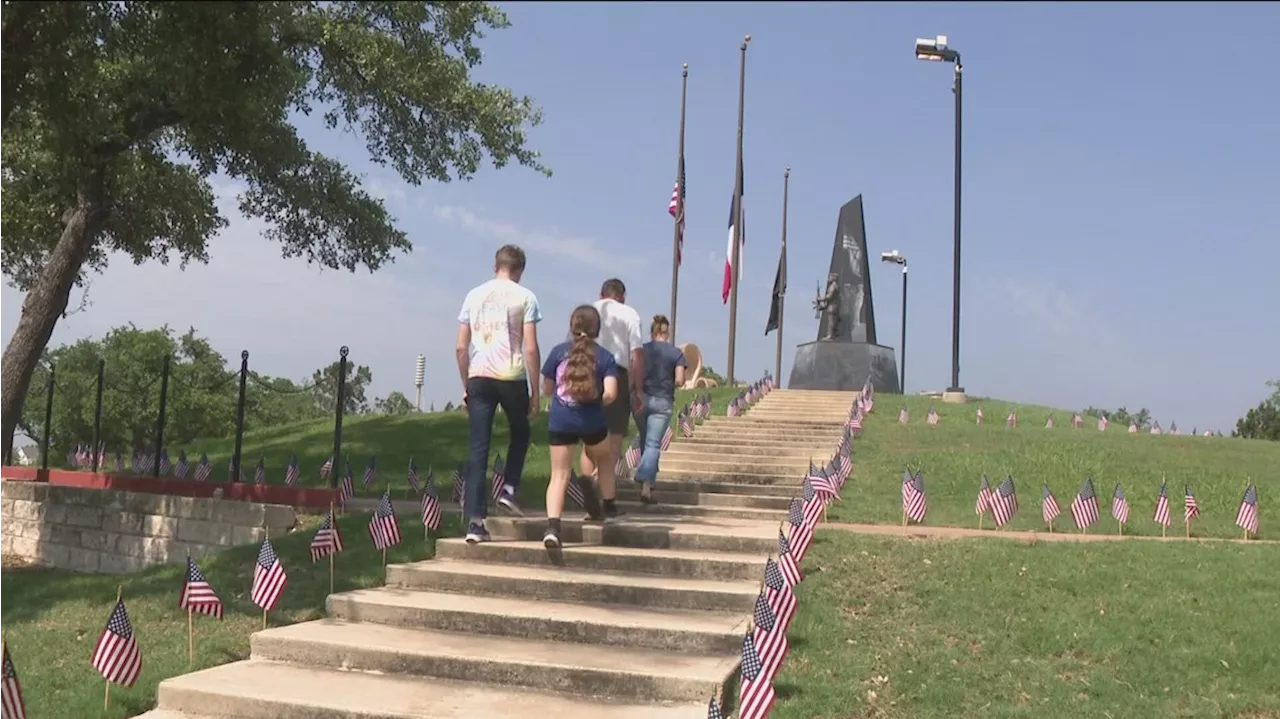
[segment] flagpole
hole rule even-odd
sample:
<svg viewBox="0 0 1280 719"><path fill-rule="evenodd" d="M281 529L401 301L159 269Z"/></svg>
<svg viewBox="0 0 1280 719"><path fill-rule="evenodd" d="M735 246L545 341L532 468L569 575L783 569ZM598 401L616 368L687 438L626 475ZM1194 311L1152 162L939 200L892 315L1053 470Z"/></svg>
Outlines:
<svg viewBox="0 0 1280 719"><path fill-rule="evenodd" d="M789 201L789 181L790 167L786 167L784 171L784 191L782 221L781 249L782 255L780 260L781 284L778 289L780 290L777 300L778 314L775 363L775 380L780 383L783 348L783 337L786 278L787 224L787 213Z"/></svg>
<svg viewBox="0 0 1280 719"><path fill-rule="evenodd" d="M741 252L742 224L743 218L742 205L743 183L743 139L746 55L751 36L747 33L740 47L741 51L737 135L737 149L735 191L733 201L734 223L731 254L731 275L727 375L727 382L732 387L735 382L736 328Z"/></svg>
<svg viewBox="0 0 1280 719"><path fill-rule="evenodd" d="M329 566L330 594L334 594L335 572L335 553L334 549L332 535L330 539L331 545L329 556ZM336 525L336 517L334 513L335 508L333 500L331 498L330 509L330 523L332 532L338 532Z"/></svg>
<svg viewBox="0 0 1280 719"><path fill-rule="evenodd" d="M684 158L687 98L688 63L684 63L682 70L682 96L680 117L675 199L677 203L674 215L671 297L669 324L670 338L672 342L676 341L676 325L678 301L678 286L685 206L685 167Z"/></svg>

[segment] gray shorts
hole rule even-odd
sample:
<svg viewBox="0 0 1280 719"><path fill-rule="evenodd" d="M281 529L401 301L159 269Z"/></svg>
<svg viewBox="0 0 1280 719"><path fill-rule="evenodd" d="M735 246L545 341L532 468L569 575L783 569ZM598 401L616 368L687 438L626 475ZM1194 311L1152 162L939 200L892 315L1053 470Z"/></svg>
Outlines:
<svg viewBox="0 0 1280 719"><path fill-rule="evenodd" d="M614 401L604 407L609 434L626 435L632 413L632 399L630 391L628 372L624 369L618 368L617 378L618 384L618 393Z"/></svg>

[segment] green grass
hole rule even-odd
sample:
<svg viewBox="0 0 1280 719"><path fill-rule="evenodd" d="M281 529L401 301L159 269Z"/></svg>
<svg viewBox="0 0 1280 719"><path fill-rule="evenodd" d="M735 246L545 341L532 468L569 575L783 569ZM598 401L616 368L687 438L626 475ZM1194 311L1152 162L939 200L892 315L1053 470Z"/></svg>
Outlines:
<svg viewBox="0 0 1280 719"><path fill-rule="evenodd" d="M1280 506L1280 443L1208 437L1131 435L1114 424L1104 433L1097 432L1095 419L1086 418L1083 429L1070 428L1071 412L991 400L982 401L985 424L975 425L976 404L950 405L924 397L878 396L875 409L855 445L853 474L845 490L846 499L831 508L830 521L873 523L901 522L901 480L907 464L924 471L929 506L925 524L977 527L977 518L973 511L981 475L987 474L993 485L1011 473L1018 491L1020 510L1007 528L1015 530L1043 529L1040 506L1042 483L1048 483L1064 513L1055 524L1056 531L1073 531L1067 508L1086 476L1093 476L1103 516L1088 532L1115 534L1119 527L1110 517L1110 499L1116 483L1122 483L1131 509L1125 534L1160 535L1160 527L1151 520L1163 476L1168 478L1174 534L1182 535L1182 492L1188 483L1201 506L1201 517L1191 525L1195 536L1242 537L1234 522L1245 487L1252 480L1260 492L1260 537L1275 536L1267 521L1269 507ZM1019 427L1006 428L1005 419L1012 407L1019 406ZM941 416L940 424L931 426L924 421L931 403ZM911 419L907 426L897 424L898 411L905 400ZM1045 419L1053 412L1057 428L1045 430ZM989 515L983 526L991 527Z"/></svg>
<svg viewBox="0 0 1280 719"><path fill-rule="evenodd" d="M157 683L166 678L249 656L249 636L262 628L262 613L248 598L258 546L237 547L199 561L202 569L226 607L223 621L203 616L195 617L196 654L194 667L187 663L187 616L177 608L185 567L181 565L160 566L126 576L96 575L44 569L5 569L0 579L5 608L4 635L20 678L30 717L130 717L154 707ZM313 518L305 528L272 541L289 576L284 594L269 618L273 627L322 617L330 583L327 559L312 565L307 551L317 523ZM112 709L103 712L104 681L91 666L92 652L121 586L143 657L142 673L133 688L112 687ZM383 585L382 553L374 549L367 535L368 515L352 515L339 521L346 549L336 557L336 591ZM417 561L433 556L434 540L425 539L421 522L401 516L403 542L387 552L387 562ZM460 532L456 517L446 515L442 529L446 535Z"/></svg>
<svg viewBox="0 0 1280 719"><path fill-rule="evenodd" d="M467 416L461 412L393 416L377 415L346 417L343 426L343 453L349 457L357 496L377 496L390 484L393 497L407 498L413 493L406 479L409 460L413 458L423 476L431 468L445 500L449 499L451 473L465 459L467 443ZM327 486L327 480L320 480L319 468L332 453L333 427L332 419L247 432L243 439L242 460L246 477L250 478L260 456L266 458L269 484L283 484L284 470L292 453L296 453L302 474L298 486ZM550 472L549 451L546 442L548 414L543 410L532 421L532 437L519 490L520 501L530 507L543 507ZM206 451L213 466L213 481L224 481L228 476L228 462L235 446L232 438L197 440L183 448L194 463ZM495 419L490 455L505 454L509 438L505 419L500 413ZM732 388L711 389L713 414L724 415L729 400L741 390ZM371 455L377 458L378 482L366 492L360 479ZM677 392L677 407L694 398L694 391Z"/></svg>
<svg viewBox="0 0 1280 719"><path fill-rule="evenodd" d="M777 680L775 719L985 717L1172 719L1196 717L1280 717L1280 591L1279 552L1270 546L1223 543L1028 543L981 540L909 540L823 531L805 561L806 579L798 589L800 608L790 630L792 649Z"/></svg>

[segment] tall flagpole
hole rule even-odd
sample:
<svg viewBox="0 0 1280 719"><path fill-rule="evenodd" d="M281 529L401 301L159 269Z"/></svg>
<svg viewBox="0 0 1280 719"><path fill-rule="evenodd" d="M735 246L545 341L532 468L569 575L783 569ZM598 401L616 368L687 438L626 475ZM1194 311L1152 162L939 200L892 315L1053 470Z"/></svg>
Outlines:
<svg viewBox="0 0 1280 719"><path fill-rule="evenodd" d="M741 52L737 136L737 149L735 191L733 200L734 208L734 221L733 241L731 254L732 266L730 296L727 380L731 387L735 382L736 331L742 228L743 215L742 208L743 180L743 138L746 54L751 35L747 34L740 47Z"/></svg>
<svg viewBox="0 0 1280 719"><path fill-rule="evenodd" d="M676 329L679 268L681 260L685 202L685 172L684 159L687 95L688 63L684 63L682 71L682 96L678 145L679 149L676 179L676 186L673 192L673 200L676 204L673 215L674 227L670 315L669 324L670 341L677 342Z"/></svg>
<svg viewBox="0 0 1280 719"><path fill-rule="evenodd" d="M778 322L776 343L775 372L774 377L776 386L781 387L781 372L783 349L783 333L786 280L787 224L787 214L789 195L789 178L790 170L788 166L784 172L784 198L782 216L781 255L779 271L782 273L780 289L780 293L777 299L778 313Z"/></svg>

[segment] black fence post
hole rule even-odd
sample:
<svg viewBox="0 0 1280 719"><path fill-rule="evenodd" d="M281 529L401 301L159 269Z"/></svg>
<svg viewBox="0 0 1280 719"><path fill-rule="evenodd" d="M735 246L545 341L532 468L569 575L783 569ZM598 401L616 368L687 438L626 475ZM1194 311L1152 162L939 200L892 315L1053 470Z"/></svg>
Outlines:
<svg viewBox="0 0 1280 719"><path fill-rule="evenodd" d="M105 360L100 358L98 362L93 431L93 443L91 450L93 456L91 460L92 471L96 473L100 468L99 463L101 451L101 425L102 405L104 386L104 380Z"/></svg>
<svg viewBox="0 0 1280 719"><path fill-rule="evenodd" d="M333 465L330 477L330 488L336 488L338 483L338 474L345 470L341 468L342 428L345 401L345 379L349 350L348 346L341 346L340 351L340 357L337 380L333 458Z"/></svg>
<svg viewBox="0 0 1280 719"><path fill-rule="evenodd" d="M50 364L47 385L47 393L43 436L41 442L41 469L48 470L52 414L55 385L55 365Z"/></svg>
<svg viewBox="0 0 1280 719"><path fill-rule="evenodd" d="M236 434L230 482L239 482L242 476L241 471L242 446L245 418L246 388L249 352L245 349L241 354L241 364L239 380L239 387L236 426Z"/></svg>
<svg viewBox="0 0 1280 719"><path fill-rule="evenodd" d="M155 447L153 451L153 459L151 468L152 476L158 478L160 474L160 457L163 452L164 432L166 423L167 395L169 385L171 356L167 355L163 358L161 382L161 390L155 440Z"/></svg>

